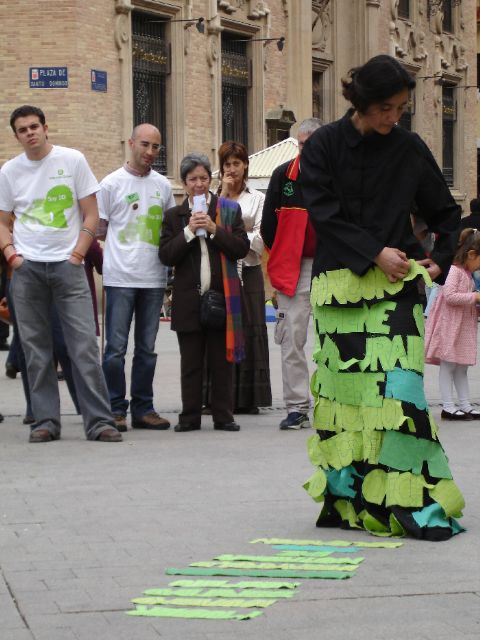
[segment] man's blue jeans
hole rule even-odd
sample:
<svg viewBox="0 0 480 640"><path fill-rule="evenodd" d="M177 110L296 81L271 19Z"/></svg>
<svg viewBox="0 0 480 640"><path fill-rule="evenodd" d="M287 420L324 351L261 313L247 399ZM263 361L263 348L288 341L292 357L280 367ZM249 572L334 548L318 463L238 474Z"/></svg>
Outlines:
<svg viewBox="0 0 480 640"><path fill-rule="evenodd" d="M135 315L134 340L134 352L131 376L130 397L130 412L133 417L140 418L153 410L153 381L157 357L154 351L165 288L135 288L106 286L105 290L106 294L106 344L103 361L103 369L107 383L113 414L126 415L129 403L126 397L125 358L132 319Z"/></svg>

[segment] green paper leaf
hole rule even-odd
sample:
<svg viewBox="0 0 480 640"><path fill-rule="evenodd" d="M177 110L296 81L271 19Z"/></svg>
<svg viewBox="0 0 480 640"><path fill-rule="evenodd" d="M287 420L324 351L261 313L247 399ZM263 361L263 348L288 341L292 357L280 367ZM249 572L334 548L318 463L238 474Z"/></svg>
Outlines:
<svg viewBox="0 0 480 640"><path fill-rule="evenodd" d="M378 383L385 381L385 373L365 373L361 372L357 373L332 372L324 365L319 362L317 370L312 378L312 385L317 391L316 395L320 395L331 400L335 400L340 403L357 406L362 404L366 406L378 407L382 407L382 398L379 393Z"/></svg>
<svg viewBox="0 0 480 640"><path fill-rule="evenodd" d="M423 475L414 475L410 473L386 472L380 469L374 469L365 476L362 488L362 492L365 499L369 502L375 504L381 504L385 498L386 507L394 505L406 507L419 507L423 505L423 489L433 486L426 483Z"/></svg>
<svg viewBox="0 0 480 640"><path fill-rule="evenodd" d="M390 327L388 323L389 318L388 313L396 309L397 303L392 301L378 303L369 307L365 303L362 307L344 308L326 306L314 306L313 313L318 335L331 334L337 333L338 335L356 333L381 334L388 335L390 332Z"/></svg>
<svg viewBox="0 0 480 640"><path fill-rule="evenodd" d="M359 519L352 504L346 500L339 499L335 501L333 505L343 520L348 522L351 528L361 528L359 524Z"/></svg>
<svg viewBox="0 0 480 640"><path fill-rule="evenodd" d="M421 410L427 409L428 407L424 392L423 377L411 371L396 368L387 373L385 392L385 397L392 397L398 400L411 403Z"/></svg>
<svg viewBox="0 0 480 640"><path fill-rule="evenodd" d="M327 482L326 478L325 473L322 469L318 469L307 481L303 486L312 498L317 502L323 501L323 494L325 490Z"/></svg>
<svg viewBox="0 0 480 640"><path fill-rule="evenodd" d="M410 430L414 432L415 428L413 421L404 415L401 402L391 398L383 398L381 407L372 407L347 405L318 396L315 401L313 423L314 428L339 432L344 431L398 430L404 423L408 424ZM322 455L317 446L318 440L317 434L313 434L307 445L311 462L316 466L324 466Z"/></svg>
<svg viewBox="0 0 480 640"><path fill-rule="evenodd" d="M419 335L422 337L424 337L425 324L423 308L422 304L416 304L413 308L413 315Z"/></svg>
<svg viewBox="0 0 480 640"><path fill-rule="evenodd" d="M431 279L425 268L414 261L410 260L410 270L405 278L394 283L390 282L384 273L376 266L370 269L363 276L358 276L348 269L339 269L322 273L312 279L311 300L312 307L332 304L333 299L342 305L348 302L355 303L363 299L367 300L382 299L387 294L393 295L401 291L404 287L404 283L421 276L429 287L433 285Z"/></svg>
<svg viewBox="0 0 480 640"><path fill-rule="evenodd" d="M465 502L463 497L459 489L453 480L445 479L441 479L429 492L430 497L438 503L439 503L447 517L461 517Z"/></svg>
<svg viewBox="0 0 480 640"><path fill-rule="evenodd" d="M365 357L359 364L362 371L369 370L373 372L378 371L390 371L398 366L404 369L412 369L423 374L424 366L424 347L423 338L416 336L407 336L407 350L404 345L403 337L399 335L395 335L391 339L385 336L377 337L369 337L366 341L366 350Z"/></svg>
<svg viewBox="0 0 480 640"><path fill-rule="evenodd" d="M427 462L430 475L434 477L451 479L452 478L448 465L448 461L442 448L439 443L417 438L406 434L395 432L389 432L384 435L383 445L380 453L379 462L384 465L400 471L412 470L414 474L420 475L424 462Z"/></svg>

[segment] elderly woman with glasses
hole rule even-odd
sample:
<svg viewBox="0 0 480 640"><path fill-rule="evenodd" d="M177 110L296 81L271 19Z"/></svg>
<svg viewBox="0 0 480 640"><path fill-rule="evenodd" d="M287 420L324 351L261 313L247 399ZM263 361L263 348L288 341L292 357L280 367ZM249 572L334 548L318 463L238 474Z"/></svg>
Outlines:
<svg viewBox="0 0 480 640"><path fill-rule="evenodd" d="M233 420L232 366L243 359L244 355L239 278L236 261L247 256L250 244L244 226L240 207L236 202L214 195L209 189L211 181L211 167L208 157L202 154L192 153L184 157L180 165L180 176L188 194L183 203L165 212L160 242L159 256L163 264L174 267L171 329L176 331L180 349L182 409L175 432L186 432L201 429L202 391L205 355L211 376L212 392L211 407L215 430L237 431L241 428ZM208 327L202 312L206 298L212 290L223 295L225 310L225 324L219 328Z"/></svg>

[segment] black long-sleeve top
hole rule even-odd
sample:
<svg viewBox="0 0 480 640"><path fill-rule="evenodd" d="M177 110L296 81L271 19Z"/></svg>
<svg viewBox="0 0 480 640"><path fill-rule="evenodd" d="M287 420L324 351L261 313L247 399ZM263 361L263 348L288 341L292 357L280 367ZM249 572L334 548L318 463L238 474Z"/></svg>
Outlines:
<svg viewBox="0 0 480 640"><path fill-rule="evenodd" d="M443 282L452 261L457 242L461 210L454 200L433 155L418 135L396 125L388 135L377 134L361 135L351 122L353 110L349 110L344 117L315 131L307 141L302 152L300 178L305 205L317 234L318 242L313 268L313 276L328 270L347 268L360 275L373 265L374 258L387 246L404 250L409 258L420 259L426 256L413 234L410 215L415 205L431 231L438 235L431 257L443 270L437 281Z"/></svg>

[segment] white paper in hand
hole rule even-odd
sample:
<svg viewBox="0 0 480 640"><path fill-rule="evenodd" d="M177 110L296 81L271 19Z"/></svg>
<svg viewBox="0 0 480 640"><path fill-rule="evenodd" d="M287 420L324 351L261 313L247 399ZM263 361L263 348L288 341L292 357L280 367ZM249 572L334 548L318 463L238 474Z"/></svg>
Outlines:
<svg viewBox="0 0 480 640"><path fill-rule="evenodd" d="M192 212L200 212L206 213L208 209L205 194L193 196L193 207ZM205 229L196 229L196 236L201 236L205 237L207 235Z"/></svg>

